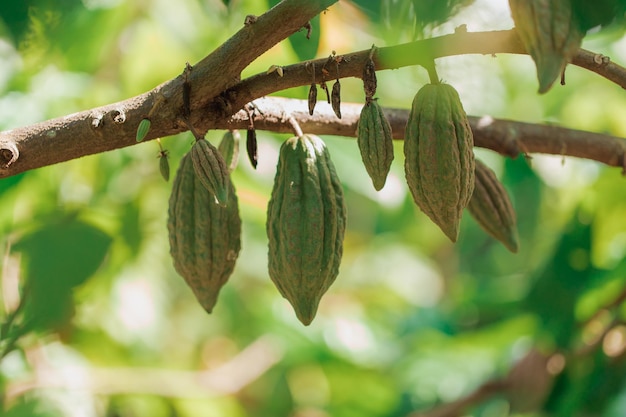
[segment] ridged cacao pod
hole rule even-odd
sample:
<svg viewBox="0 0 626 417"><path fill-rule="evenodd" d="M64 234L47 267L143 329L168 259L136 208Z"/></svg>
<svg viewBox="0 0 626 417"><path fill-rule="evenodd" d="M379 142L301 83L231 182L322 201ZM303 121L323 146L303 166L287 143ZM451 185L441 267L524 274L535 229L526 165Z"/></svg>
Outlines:
<svg viewBox="0 0 626 417"><path fill-rule="evenodd" d="M239 157L239 151L240 133L236 130L231 131L227 131L223 136L218 147L219 152L223 157L227 167L229 174L233 172L237 165Z"/></svg>
<svg viewBox="0 0 626 417"><path fill-rule="evenodd" d="M471 215L484 230L493 237L505 245L511 252L516 253L518 250L518 234L516 224L516 215L504 186L500 183L492 170L479 160L475 160L475 188L467 208Z"/></svg>
<svg viewBox="0 0 626 417"><path fill-rule="evenodd" d="M321 298L337 277L343 250L343 243L346 221L346 211L343 199L343 191L326 147L321 139L312 135L289 138L281 147L274 185L268 206L267 231L269 242L269 275L281 294L291 303L299 320L305 325L310 324L315 316Z"/></svg>
<svg viewBox="0 0 626 417"><path fill-rule="evenodd" d="M233 183L229 181L228 203L225 207L217 204L214 197L196 176L190 152L182 158L175 178L169 202L168 225L170 251L176 271L183 277L204 309L210 313L216 303L219 292L232 273L240 250L241 221L239 215L238 202Z"/></svg>
<svg viewBox="0 0 626 417"><path fill-rule="evenodd" d="M469 202L474 188L474 171L473 136L469 123L458 94L452 86L443 84L425 84L415 96L406 126L404 147L406 179L414 200L421 210L430 217L453 242L457 240L460 220L464 209Z"/></svg>
<svg viewBox="0 0 626 417"><path fill-rule="evenodd" d="M569 63L580 47L585 33L580 29L580 25L572 9L571 0L509 0L512 16L519 36L527 51L535 61L539 85L539 93L544 93L548 91L554 82L561 74L567 63Z"/></svg>
<svg viewBox="0 0 626 417"><path fill-rule="evenodd" d="M198 139L194 144L190 152L194 170L198 178L204 186L215 198L220 205L225 205L228 203L230 182L228 167L219 151L205 139Z"/></svg>
<svg viewBox="0 0 626 417"><path fill-rule="evenodd" d="M384 185L394 157L393 148L393 141L391 127L382 109L376 100L371 100L365 104L361 112L357 129L357 141L363 162L376 190L382 189Z"/></svg>

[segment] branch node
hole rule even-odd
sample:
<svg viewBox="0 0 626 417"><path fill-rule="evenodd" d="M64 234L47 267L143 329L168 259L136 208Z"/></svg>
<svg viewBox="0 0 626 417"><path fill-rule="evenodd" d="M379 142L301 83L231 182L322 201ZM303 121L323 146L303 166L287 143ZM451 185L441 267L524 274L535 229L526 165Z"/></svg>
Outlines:
<svg viewBox="0 0 626 417"><path fill-rule="evenodd" d="M244 26L249 26L255 23L256 23L257 19L258 19L257 16L251 14L246 16L244 22Z"/></svg>
<svg viewBox="0 0 626 417"><path fill-rule="evenodd" d="M567 150L567 144L564 142L562 142L561 145L561 165L564 166L566 161L565 157Z"/></svg>
<svg viewBox="0 0 626 417"><path fill-rule="evenodd" d="M305 24L303 27L307 31L306 34L306 38L309 39L310 39L312 31L312 26L310 22L310 21L306 23Z"/></svg>
<svg viewBox="0 0 626 417"><path fill-rule="evenodd" d="M153 115L160 107L166 100L165 96L161 92L157 92L159 93L156 93L156 97L154 102L146 118L148 118L148 119L153 116Z"/></svg>
<svg viewBox="0 0 626 417"><path fill-rule="evenodd" d="M5 169L9 168L19 157L19 151L16 144L12 141L4 141L0 143L0 168Z"/></svg>
<svg viewBox="0 0 626 417"><path fill-rule="evenodd" d="M111 116L114 122L118 124L122 124L125 123L126 119L126 114L124 109L122 108L118 108L111 112Z"/></svg>
<svg viewBox="0 0 626 417"><path fill-rule="evenodd" d="M523 153L525 156L528 155L528 150L524 144L519 138L519 134L514 127L510 126L506 128L504 136L504 154L514 159L518 157L520 153ZM494 120L489 116L488 116L493 122Z"/></svg>
<svg viewBox="0 0 626 417"><path fill-rule="evenodd" d="M93 118L91 124L92 129L96 130L102 127L104 123L104 114L102 113L98 113L93 116Z"/></svg>
<svg viewBox="0 0 626 417"><path fill-rule="evenodd" d="M595 54L593 57L593 62L599 66L605 66L609 64L610 62L610 57L600 54Z"/></svg>

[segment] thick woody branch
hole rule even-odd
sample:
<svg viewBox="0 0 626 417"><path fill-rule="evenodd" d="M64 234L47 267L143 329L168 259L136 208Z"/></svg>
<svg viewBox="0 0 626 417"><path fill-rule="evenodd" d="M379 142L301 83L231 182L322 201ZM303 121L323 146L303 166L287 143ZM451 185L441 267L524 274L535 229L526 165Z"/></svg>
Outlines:
<svg viewBox="0 0 626 417"><path fill-rule="evenodd" d="M302 26L306 21L337 0L287 0L257 19L255 23L246 26L223 45L189 71L191 123L199 132L237 124L229 118L249 102L274 92L311 83L313 67L318 82L335 79L338 70L340 78L360 76L370 49L341 56L339 61L324 59L285 66L280 77L278 72L259 74L237 83L240 70L265 50ZM117 103L44 122L35 125L0 133L0 178L79 157L134 145L137 124L151 112L152 127L145 140L177 134L188 129L184 119L182 93L183 77L179 76L142 95ZM479 125L474 123L476 134L478 146L485 146L507 155L523 152L547 152L593 159L612 165L623 166L625 143L617 138L584 132L574 133L553 127L528 125L514 122L495 121ZM377 70L390 69L413 65L427 65L433 59L452 55L471 54L525 53L514 30L472 33L458 31L453 34L396 46L377 49L374 58ZM597 73L626 89L626 69L604 57L581 49L572 63ZM318 124L315 128L302 123L299 115L295 118L309 133L354 135L354 130L345 133L344 124L329 113L322 113L316 109ZM264 112L269 119L280 115ZM542 138L559 133L547 142ZM283 131L283 127L276 126L270 130ZM152 109L155 102L161 102L158 109ZM302 114L302 120L307 120L308 114ZM257 128L264 129L262 122Z"/></svg>
<svg viewBox="0 0 626 417"><path fill-rule="evenodd" d="M626 151L626 140L618 137L559 127L497 119L486 116L478 118L470 116L469 120L474 136L475 146L486 148L513 158L522 153L540 153L570 156L594 160L611 166L624 167ZM306 100L302 100L273 97L266 97L254 101L260 112L254 120L254 125L258 129L282 133L293 134L293 129L287 121L289 117L294 117L305 133L354 137L358 120L363 104L357 103L342 103L342 119L337 119L330 105L325 102L319 102L312 117L308 113ZM409 110L384 108L391 125L394 139L403 139ZM248 112L240 111L230 119L216 122L214 127L220 129L245 129L248 125Z"/></svg>
<svg viewBox="0 0 626 417"><path fill-rule="evenodd" d="M34 125L0 133L0 178L28 170L76 158L132 145L139 122L150 114L151 128L146 140L178 133L188 129L188 124L198 126L194 116L221 92L239 82L241 71L264 52L301 28L310 20L338 0L284 0L260 17L249 16L241 29L222 45L183 74L158 86L151 91L120 102L70 115ZM190 93L188 107L183 101L185 82ZM184 120L190 112L190 120Z"/></svg>
<svg viewBox="0 0 626 417"><path fill-rule="evenodd" d="M220 101L212 104L205 120L210 123L216 119L233 113L231 109L238 109L251 100L285 89L310 84L312 79L312 68L316 70L315 78L318 82L334 80L338 73L340 78L353 77L361 78L364 65L370 53L369 49L340 56L337 64L334 60L322 59L283 67L283 76L279 76L277 72L258 74L248 78L222 94ZM389 47L377 48L374 57L376 71L416 65L427 66L432 64L433 59L456 55L475 54L492 55L500 53L523 54L526 53L514 29L488 32L458 32L448 35ZM581 49L573 59L573 64L594 72L626 89L626 69L610 61L608 57Z"/></svg>

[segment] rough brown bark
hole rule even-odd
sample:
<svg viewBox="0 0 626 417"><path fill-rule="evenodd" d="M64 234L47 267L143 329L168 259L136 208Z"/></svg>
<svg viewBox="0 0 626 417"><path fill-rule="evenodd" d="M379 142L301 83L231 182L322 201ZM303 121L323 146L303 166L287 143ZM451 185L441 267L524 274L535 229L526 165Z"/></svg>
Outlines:
<svg viewBox="0 0 626 417"><path fill-rule="evenodd" d="M311 18L337 0L287 0L256 19L255 23L246 25L222 46L195 65L187 74L190 90L190 118L185 115L182 96L185 73L143 94L120 102L0 133L0 178L87 155L99 153L136 144L135 136L138 123L150 113L152 126L145 140L172 135L188 130L191 124L201 134L213 128L241 127L241 116L236 112L249 102L274 92L311 83L311 68L315 68L318 82L324 80L324 70L329 61L322 59L283 67L282 76L276 72L259 74L238 82L239 72L264 51L297 30ZM473 127L477 144L511 156L523 153L541 152L589 158L614 166L624 166L626 141L610 136L546 126L499 120L479 123L474 118ZM452 55L473 54L525 53L514 30L470 33L461 30L449 35L375 50L376 70L390 69L412 65L429 65L433 59ZM342 111L348 112L341 121L319 104L313 117L293 110L283 104L271 105L266 101L268 109L263 110L263 118L256 121L256 128L281 132L291 129L286 116L295 118L308 133L354 136L354 120L347 115L354 107L342 104ZM626 69L612 62L606 57L581 49L572 63L597 73L626 89ZM338 67L340 78L360 76L370 49L343 55ZM396 137L400 139L406 117L404 112L390 109ZM267 29L281 26L280 31ZM276 107L278 112L267 110Z"/></svg>

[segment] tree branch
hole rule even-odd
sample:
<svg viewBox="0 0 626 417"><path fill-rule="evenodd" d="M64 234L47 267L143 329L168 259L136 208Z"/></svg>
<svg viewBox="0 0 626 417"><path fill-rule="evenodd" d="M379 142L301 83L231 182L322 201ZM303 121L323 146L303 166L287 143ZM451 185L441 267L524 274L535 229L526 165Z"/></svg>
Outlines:
<svg viewBox="0 0 626 417"><path fill-rule="evenodd" d="M246 26L217 50L194 66L189 74L191 123L199 131L237 125L237 117L230 121L230 117L247 103L270 93L297 86L311 84L311 68L315 67L318 82L336 77L334 60L326 78L323 72L329 60L323 59L283 67L282 76L276 72L259 74L237 83L236 78L243 67L256 58L260 53L299 28L310 18L337 0L286 0L257 19L256 23ZM177 134L188 129L182 118L182 89L183 77L179 76L144 94L124 101L33 125L0 133L0 178L80 157L136 144L135 135L138 124L150 111L157 96L165 99L152 118L152 126L145 140ZM520 152L541 152L589 158L614 166L624 166L626 142L614 137L547 126L483 119L483 123L473 122L477 146L484 146L513 157ZM378 48L374 57L377 70L425 64L434 58L464 54L525 53L514 30L470 33L461 31L449 35L390 47ZM626 69L597 54L580 49L572 63L597 73L626 89ZM354 135L353 122L348 132L345 127L346 116L341 121L330 114L317 109L313 119L304 114L293 115L308 133ZM344 55L338 64L339 78L360 77L370 49ZM398 136L407 117L394 110ZM282 132L284 128L276 125L270 129L262 121L255 127ZM264 112L265 119L282 119L282 113ZM281 26L278 35L275 26Z"/></svg>
<svg viewBox="0 0 626 417"><path fill-rule="evenodd" d="M14 381L5 387L5 402L11 403L24 394L33 390L54 388L75 389L79 387L92 393L110 395L136 393L178 398L206 398L210 396L231 395L238 392L259 378L283 358L283 350L270 338L263 336L247 346L234 357L214 368L200 371L169 370L145 368L121 368L115 369L81 368L81 372L75 372L70 375L60 372L44 359L38 356L32 367L34 371L31 378ZM39 356L44 356L42 352L30 352Z"/></svg>
<svg viewBox="0 0 626 417"><path fill-rule="evenodd" d="M475 146L487 148L509 157L516 157L521 153L540 153L569 156L594 160L612 166L623 167L626 153L626 140L618 137L559 127L497 119L486 116L481 118L470 116L469 120L474 136ZM302 100L274 97L266 97L253 101L262 114L256 116L254 123L255 128L280 133L293 134L293 128L287 121L289 117L294 117L305 133L351 137L356 135L357 124L363 104L355 103L342 103L342 119L337 119L330 105L325 102L318 102L314 115L310 116L307 109L307 102ZM409 110L385 108L384 111L390 122L394 139L403 140ZM213 129L245 129L248 125L248 113L242 110L227 120L222 119L215 122Z"/></svg>
<svg viewBox="0 0 626 417"><path fill-rule="evenodd" d="M308 21L339 0L284 0L263 15L246 20L245 26L214 51L199 62L183 77L185 73L160 85L148 92L120 102L54 119L41 123L0 133L0 178L28 170L88 155L132 145L138 123L150 113L151 127L147 140L178 133L188 129L184 120L183 83L187 82L190 88L191 125L196 125L195 115L221 92L239 82L241 72L247 65L273 46L305 25ZM157 111L151 111L155 103L160 103Z"/></svg>

